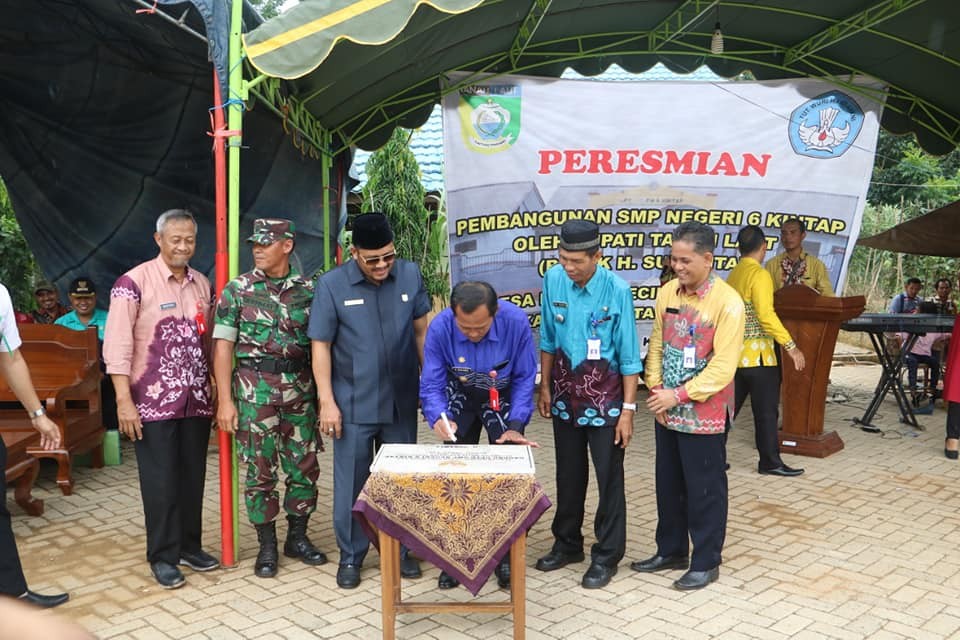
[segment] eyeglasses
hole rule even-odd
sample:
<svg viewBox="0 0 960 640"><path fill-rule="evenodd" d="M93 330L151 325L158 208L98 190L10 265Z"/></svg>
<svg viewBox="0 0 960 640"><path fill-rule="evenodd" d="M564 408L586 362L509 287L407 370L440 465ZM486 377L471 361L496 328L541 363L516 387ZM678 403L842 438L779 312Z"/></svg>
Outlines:
<svg viewBox="0 0 960 640"><path fill-rule="evenodd" d="M396 252L391 252L383 255L366 257L358 255L358 259L368 266L372 266L381 262L381 261L387 264L391 263L396 257Z"/></svg>

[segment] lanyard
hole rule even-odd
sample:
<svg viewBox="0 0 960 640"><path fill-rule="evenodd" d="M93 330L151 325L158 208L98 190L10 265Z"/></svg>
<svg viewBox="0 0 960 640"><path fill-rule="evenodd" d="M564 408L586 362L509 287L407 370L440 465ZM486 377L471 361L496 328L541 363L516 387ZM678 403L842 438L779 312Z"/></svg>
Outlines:
<svg viewBox="0 0 960 640"><path fill-rule="evenodd" d="M611 316L608 314L598 318L595 312L591 312L589 321L591 332L591 336L596 337L597 335L597 327L601 324L610 320ZM608 307L603 307L601 312L605 313L608 311Z"/></svg>

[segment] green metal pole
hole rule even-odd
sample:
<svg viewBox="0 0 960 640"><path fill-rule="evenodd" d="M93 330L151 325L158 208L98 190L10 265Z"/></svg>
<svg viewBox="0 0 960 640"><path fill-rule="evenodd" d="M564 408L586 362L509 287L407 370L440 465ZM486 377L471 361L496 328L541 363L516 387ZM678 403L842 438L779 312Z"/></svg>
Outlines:
<svg viewBox="0 0 960 640"><path fill-rule="evenodd" d="M324 128L321 139L323 147L321 151L322 190L324 195L322 200L324 245L324 272L329 271L333 265L331 237L330 195L330 170L332 166L331 150L332 144L332 134Z"/></svg>
<svg viewBox="0 0 960 640"><path fill-rule="evenodd" d="M242 44L241 37L243 0L232 0L232 7L229 44L229 64L228 129L242 133L243 104L234 102L246 100L242 69ZM242 143L242 134L228 137L228 226L229 272L230 279L236 277L239 271L240 178L240 147ZM239 479L236 455L236 442L234 437L232 443L231 460L233 475L232 487L233 491L234 548L239 556Z"/></svg>

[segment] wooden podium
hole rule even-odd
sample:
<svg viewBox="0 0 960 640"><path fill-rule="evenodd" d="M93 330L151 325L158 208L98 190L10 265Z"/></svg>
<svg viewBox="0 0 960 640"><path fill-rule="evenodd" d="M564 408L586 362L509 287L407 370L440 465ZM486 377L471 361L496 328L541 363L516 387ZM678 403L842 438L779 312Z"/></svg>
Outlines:
<svg viewBox="0 0 960 640"><path fill-rule="evenodd" d="M844 445L838 434L834 431L823 434L826 393L834 349L841 323L862 313L865 306L864 296L840 297L821 296L813 289L803 285L794 285L778 290L774 296L775 311L805 356L806 366L802 372L796 371L787 357L781 357L783 422L779 437L781 452L823 458L842 449Z"/></svg>

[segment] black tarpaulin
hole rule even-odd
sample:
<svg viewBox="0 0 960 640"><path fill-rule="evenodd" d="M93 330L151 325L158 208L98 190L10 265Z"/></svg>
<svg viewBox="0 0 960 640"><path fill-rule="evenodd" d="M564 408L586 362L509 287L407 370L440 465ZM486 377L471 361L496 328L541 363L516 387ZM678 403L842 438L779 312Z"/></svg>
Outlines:
<svg viewBox="0 0 960 640"><path fill-rule="evenodd" d="M135 12L141 6L128 0L0 0L0 169L24 233L46 276L58 283L63 292L71 278L87 274L104 292L124 270L158 253L152 237L156 217L166 209L187 206L199 217L199 246L192 266L211 275L214 263L214 175L209 108L214 104L212 52L225 57L227 29L216 31L217 47L207 43L207 16L228 17L226 0L161 3L193 33L154 14ZM306 272L317 270L323 263L321 164L295 149L277 117L262 107L245 112L241 174L241 238L247 237L253 217L284 216L296 220L299 233L297 251ZM249 250L240 246L241 265L249 264Z"/></svg>

